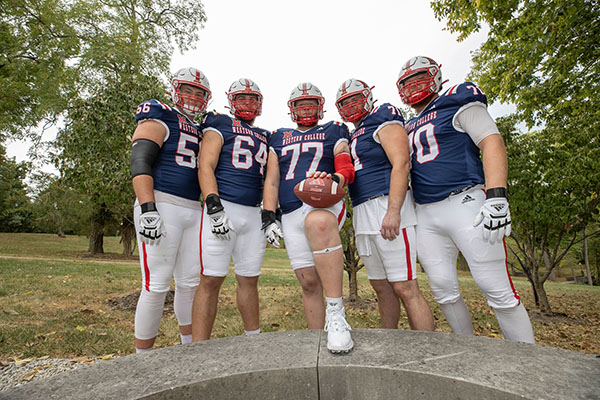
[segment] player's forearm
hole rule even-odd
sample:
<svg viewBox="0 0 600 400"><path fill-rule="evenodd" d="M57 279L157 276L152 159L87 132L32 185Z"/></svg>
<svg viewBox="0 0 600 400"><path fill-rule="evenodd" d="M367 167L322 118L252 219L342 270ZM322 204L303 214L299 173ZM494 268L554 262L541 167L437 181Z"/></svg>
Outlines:
<svg viewBox="0 0 600 400"><path fill-rule="evenodd" d="M277 207L278 199L278 189L275 185L265 182L263 194L263 209L268 210L275 211Z"/></svg>
<svg viewBox="0 0 600 400"><path fill-rule="evenodd" d="M139 175L133 178L132 182L135 193L139 203L143 204L147 202L155 202L154 193L154 186L153 177L149 175Z"/></svg>
<svg viewBox="0 0 600 400"><path fill-rule="evenodd" d="M214 174L214 169L209 165L200 163L198 173L199 182L202 192L204 199L210 194L218 194L218 187L215 175Z"/></svg>
<svg viewBox="0 0 600 400"><path fill-rule="evenodd" d="M399 213L405 198L408 185L408 163L406 162L392 168L390 182L390 186L388 204L388 210Z"/></svg>
<svg viewBox="0 0 600 400"><path fill-rule="evenodd" d="M500 135L491 135L486 138L480 143L480 147L483 153L483 157L482 157L485 179L486 188L503 187L507 187L507 176L508 170L506 149Z"/></svg>

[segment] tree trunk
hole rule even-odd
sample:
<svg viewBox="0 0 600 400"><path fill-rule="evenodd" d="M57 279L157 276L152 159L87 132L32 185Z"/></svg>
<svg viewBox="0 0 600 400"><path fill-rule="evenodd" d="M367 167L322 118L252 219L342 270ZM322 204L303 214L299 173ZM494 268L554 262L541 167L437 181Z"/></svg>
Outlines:
<svg viewBox="0 0 600 400"><path fill-rule="evenodd" d="M358 292L357 271L355 270L349 270L347 271L349 278L349 294L348 301L353 302L357 301L359 299Z"/></svg>
<svg viewBox="0 0 600 400"><path fill-rule="evenodd" d="M121 227L121 240L123 244L123 255L127 256L131 256L134 252L137 241L136 240L136 236L135 227L129 218L123 216Z"/></svg>
<svg viewBox="0 0 600 400"><path fill-rule="evenodd" d="M104 254L103 247L104 225L104 219L94 219L92 222L92 229L90 233L89 240L89 246L88 250L91 255L100 254Z"/></svg>
<svg viewBox="0 0 600 400"><path fill-rule="evenodd" d="M591 275L589 262L588 253L588 244L586 232L586 228L584 228L583 231L584 239L583 243L584 247L583 252L584 250L584 260L587 277L588 285L593 286L593 281Z"/></svg>
<svg viewBox="0 0 600 400"><path fill-rule="evenodd" d="M535 277L534 287L539 299L539 304L536 303L543 314L552 315L552 310L547 297L544 286L543 287L543 282L540 281L539 277Z"/></svg>

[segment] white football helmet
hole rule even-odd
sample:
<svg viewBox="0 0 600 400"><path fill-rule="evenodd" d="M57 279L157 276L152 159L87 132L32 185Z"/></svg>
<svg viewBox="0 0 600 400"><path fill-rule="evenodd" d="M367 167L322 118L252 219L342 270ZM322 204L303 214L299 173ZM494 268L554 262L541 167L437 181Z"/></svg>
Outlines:
<svg viewBox="0 0 600 400"><path fill-rule="evenodd" d="M179 69L171 79L171 97L174 104L187 114L193 117L205 111L211 96L210 83L201 70L191 67ZM203 90L205 93L203 97L185 93L181 93L180 89L182 84L190 85Z"/></svg>
<svg viewBox="0 0 600 400"><path fill-rule="evenodd" d="M233 115L245 121L249 121L252 120L261 114L262 108L262 94L257 84L249 79L242 78L232 83L232 84L226 93L229 103L230 110ZM236 100L236 96L242 94L257 95L257 100Z"/></svg>
<svg viewBox="0 0 600 400"><path fill-rule="evenodd" d="M373 99L372 91L373 87L369 87L365 82L357 79L347 79L340 87L337 92L336 99L336 106L341 117L344 121L353 123L361 120L372 111L375 102ZM342 101L357 94L361 94L361 99L342 105Z"/></svg>
<svg viewBox="0 0 600 400"><path fill-rule="evenodd" d="M441 65L438 65L433 59L422 56L418 56L412 58L405 63L402 67L396 84L401 98L404 103L408 105L413 105L421 102L431 95L437 93L441 90L443 82L442 80ZM428 76L409 83L404 83L408 78L422 72L427 72ZM421 89L418 88L423 85Z"/></svg>
<svg viewBox="0 0 600 400"><path fill-rule="evenodd" d="M324 115L324 104L325 100L318 87L308 82L300 83L296 88L294 88L290 95L288 106L290 109L290 114L293 121L302 126L311 126L317 123ZM317 105L306 105L296 106L295 103L300 100L304 100L307 99L317 99ZM314 110L315 112L310 115L305 111Z"/></svg>

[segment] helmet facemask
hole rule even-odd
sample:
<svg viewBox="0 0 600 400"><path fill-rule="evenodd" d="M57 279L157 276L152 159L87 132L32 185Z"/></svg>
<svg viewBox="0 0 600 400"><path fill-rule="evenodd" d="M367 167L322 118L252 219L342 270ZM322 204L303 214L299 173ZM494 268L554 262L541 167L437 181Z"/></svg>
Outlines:
<svg viewBox="0 0 600 400"><path fill-rule="evenodd" d="M262 108L262 102L263 98L259 88L251 79L239 79L232 84L229 90L226 94L228 99L230 112L236 117L245 121L251 121L261 114ZM242 95L252 95L250 96L240 96ZM245 97L242 99L239 97Z"/></svg>
<svg viewBox="0 0 600 400"><path fill-rule="evenodd" d="M299 126L312 126L318 123L324 116L324 104L325 100L318 88L310 83L306 82L298 85L292 92L289 99L288 104L292 121L296 122ZM302 100L312 100L316 100L316 104L304 104L298 105L297 103Z"/></svg>
<svg viewBox="0 0 600 400"><path fill-rule="evenodd" d="M337 91L336 100L336 106L341 117L344 121L354 123L361 121L362 119L372 111L375 101L373 100L372 91L373 87L369 87L365 82L355 79L349 79L343 83ZM357 98L348 103L346 100L355 97Z"/></svg>
<svg viewBox="0 0 600 400"><path fill-rule="evenodd" d="M440 67L435 61L427 57L422 56L418 56L412 58L403 65L397 83L398 92L403 102L408 105L413 106L422 102L431 96L436 94L441 90L443 82ZM423 76L409 82L406 81L418 74L423 74Z"/></svg>
<svg viewBox="0 0 600 400"><path fill-rule="evenodd" d="M199 70L190 67L181 69L176 72L171 80L171 98L174 104L182 111L189 116L194 117L204 112L211 98L211 92L208 80L204 74ZM198 89L204 92L198 97ZM189 85L191 88L184 86Z"/></svg>

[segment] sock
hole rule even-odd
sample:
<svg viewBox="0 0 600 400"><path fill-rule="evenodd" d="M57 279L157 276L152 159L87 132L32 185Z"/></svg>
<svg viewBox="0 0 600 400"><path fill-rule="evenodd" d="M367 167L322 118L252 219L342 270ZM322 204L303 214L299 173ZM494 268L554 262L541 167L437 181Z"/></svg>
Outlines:
<svg viewBox="0 0 600 400"><path fill-rule="evenodd" d="M453 332L457 334L469 335L474 336L471 316L462 297L460 297L457 301L453 303L439 304Z"/></svg>
<svg viewBox="0 0 600 400"><path fill-rule="evenodd" d="M332 298L326 297L326 303L327 307L339 307L343 308L343 299L342 297L336 298Z"/></svg>
<svg viewBox="0 0 600 400"><path fill-rule="evenodd" d="M244 330L245 335L247 336L259 334L261 331L259 327L258 329L249 331Z"/></svg>
<svg viewBox="0 0 600 400"><path fill-rule="evenodd" d="M529 343L535 343L535 339L529 317L522 303L517 306L512 308L493 308L500 327L504 335L507 340Z"/></svg>
<svg viewBox="0 0 600 400"><path fill-rule="evenodd" d="M184 335L180 333L181 343L183 344L187 344L192 342L192 334L190 334Z"/></svg>
<svg viewBox="0 0 600 400"><path fill-rule="evenodd" d="M138 354L148 352L154 349L152 348L148 348L144 349L136 348L136 354Z"/></svg>

